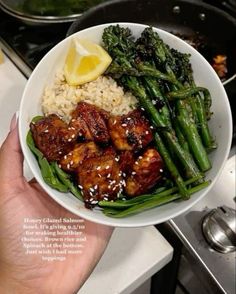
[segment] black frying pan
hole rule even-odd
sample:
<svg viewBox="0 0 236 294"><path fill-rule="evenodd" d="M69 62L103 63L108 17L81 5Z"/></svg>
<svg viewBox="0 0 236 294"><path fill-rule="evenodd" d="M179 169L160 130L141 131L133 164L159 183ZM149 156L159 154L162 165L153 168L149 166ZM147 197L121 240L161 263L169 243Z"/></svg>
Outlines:
<svg viewBox="0 0 236 294"><path fill-rule="evenodd" d="M69 35L85 28L104 23L115 22L134 22L152 25L165 30L200 42L198 50L206 57L211 64L212 58L215 54L224 54L227 56L228 72L224 81L225 84L236 77L236 19L216 7L206 4L201 1L185 0L114 0L103 3L89 10L74 22L69 29L68 34Z"/></svg>

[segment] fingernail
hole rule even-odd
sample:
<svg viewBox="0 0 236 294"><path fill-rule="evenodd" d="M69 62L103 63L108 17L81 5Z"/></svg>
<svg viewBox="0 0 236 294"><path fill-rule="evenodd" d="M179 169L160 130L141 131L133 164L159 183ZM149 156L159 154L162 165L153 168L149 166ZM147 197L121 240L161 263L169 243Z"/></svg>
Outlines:
<svg viewBox="0 0 236 294"><path fill-rule="evenodd" d="M18 110L13 116L11 120L10 127L10 131L12 131L16 128L18 119Z"/></svg>

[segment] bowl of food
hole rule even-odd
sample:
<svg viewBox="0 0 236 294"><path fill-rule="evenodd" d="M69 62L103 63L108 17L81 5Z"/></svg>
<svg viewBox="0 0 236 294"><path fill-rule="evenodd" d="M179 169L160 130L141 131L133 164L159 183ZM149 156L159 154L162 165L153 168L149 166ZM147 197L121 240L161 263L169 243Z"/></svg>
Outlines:
<svg viewBox="0 0 236 294"><path fill-rule="evenodd" d="M118 23L98 25L73 34L55 46L38 64L27 83L20 106L19 117L19 133L23 154L37 181L54 200L74 214L94 222L113 226L136 227L157 224L175 217L187 210L208 193L217 179L228 156L231 144L232 124L231 111L225 91L217 75L209 64L195 49L179 38L162 30L135 23Z"/></svg>

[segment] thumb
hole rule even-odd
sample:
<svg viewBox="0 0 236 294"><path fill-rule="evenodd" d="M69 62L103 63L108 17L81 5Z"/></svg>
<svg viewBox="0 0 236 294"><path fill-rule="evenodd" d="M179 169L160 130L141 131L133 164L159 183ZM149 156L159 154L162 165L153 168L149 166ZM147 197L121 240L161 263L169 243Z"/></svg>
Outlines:
<svg viewBox="0 0 236 294"><path fill-rule="evenodd" d="M11 121L10 130L10 131L7 137L2 145L0 149L0 174L1 180L6 181L16 180L16 178L24 177L23 176L23 156L20 145L19 141L18 130L17 125L18 127L16 115L14 115Z"/></svg>

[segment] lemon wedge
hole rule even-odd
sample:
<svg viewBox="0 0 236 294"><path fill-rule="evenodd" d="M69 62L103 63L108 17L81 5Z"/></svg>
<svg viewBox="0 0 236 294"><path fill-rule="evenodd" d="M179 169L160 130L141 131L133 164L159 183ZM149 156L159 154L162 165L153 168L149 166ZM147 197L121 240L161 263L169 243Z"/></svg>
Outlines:
<svg viewBox="0 0 236 294"><path fill-rule="evenodd" d="M66 80L68 84L73 86L77 85L81 85L88 82L92 81L96 79L103 74L110 64L112 60L108 53L100 46L88 40L82 39L73 39L69 48L66 58L64 70Z"/></svg>

